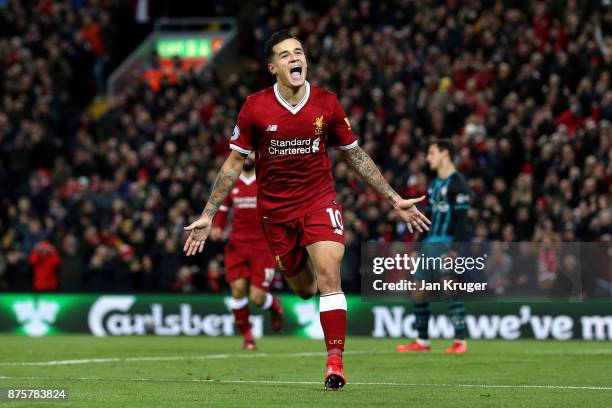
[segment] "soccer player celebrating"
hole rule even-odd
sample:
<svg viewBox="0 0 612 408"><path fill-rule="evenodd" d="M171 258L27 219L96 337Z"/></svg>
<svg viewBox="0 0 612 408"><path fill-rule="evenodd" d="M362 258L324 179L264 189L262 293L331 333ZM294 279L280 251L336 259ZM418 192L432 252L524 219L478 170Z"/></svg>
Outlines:
<svg viewBox="0 0 612 408"><path fill-rule="evenodd" d="M190 232L183 249L188 256L201 252L210 231L213 218L242 171L246 156L253 150L256 154L258 189L257 213L277 265L296 294L307 300L320 291L319 310L328 356L326 364L325 389L338 390L346 384L342 356L344 351L347 316L346 300L341 288L340 267L344 251L345 236L340 205L336 202L330 163L327 152L331 146L339 149L347 163L365 180L392 203L396 211L411 232L428 230L429 221L414 205L426 198L403 199L389 186L372 160L358 145L357 139L335 94L310 84L306 80L308 66L304 50L300 42L287 31L280 31L271 36L264 46L269 72L276 77L276 84L248 97L242 107L230 143L231 152L221 168L208 201L200 218L184 229Z"/></svg>
<svg viewBox="0 0 612 408"><path fill-rule="evenodd" d="M227 222L228 212L231 208L233 212L232 230L229 240L225 246L225 257L226 279L230 286L232 297L230 305L238 329L243 337L243 350L254 350L256 347L249 320L249 313L247 291L252 302L264 310L270 310L272 327L277 332L282 329L282 307L279 298L268 293L275 273L275 262L265 238L261 223L256 220L257 194L257 188L255 172L254 152L245 158L242 172L233 188L227 196L224 203L220 206L211 231L211 239L216 240L220 239Z"/></svg>
<svg viewBox="0 0 612 408"><path fill-rule="evenodd" d="M467 211L469 207L470 191L466 181L462 175L456 171L453 161L455 149L453 143L447 139L433 140L429 145L426 159L431 169L437 173L437 178L431 181L428 190L429 203L428 214L433 221L430 231L424 240L423 251L429 256L435 256L452 255L452 248L448 245L452 242L464 242L467 238ZM431 312L426 293L418 290L415 294L414 312L415 316L415 325L418 332L418 338L409 345L400 345L395 349L399 352L430 351L428 332L428 326ZM455 339L451 347L445 350L449 353L463 353L467 351L467 347L465 339L466 330L465 317L465 308L463 302L456 299L456 293L443 293L443 297L448 301L448 312L454 327ZM433 282L439 282L443 285L445 280L453 281L453 270L424 270L420 268L415 274L415 279Z"/></svg>

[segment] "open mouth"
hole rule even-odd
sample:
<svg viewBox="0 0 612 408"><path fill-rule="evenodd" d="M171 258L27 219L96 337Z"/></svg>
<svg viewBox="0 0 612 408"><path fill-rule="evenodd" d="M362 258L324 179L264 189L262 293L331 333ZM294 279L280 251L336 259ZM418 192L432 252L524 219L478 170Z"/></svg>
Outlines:
<svg viewBox="0 0 612 408"><path fill-rule="evenodd" d="M291 78L295 80L299 80L301 78L302 72L302 67L300 66L295 66L290 69L290 74Z"/></svg>

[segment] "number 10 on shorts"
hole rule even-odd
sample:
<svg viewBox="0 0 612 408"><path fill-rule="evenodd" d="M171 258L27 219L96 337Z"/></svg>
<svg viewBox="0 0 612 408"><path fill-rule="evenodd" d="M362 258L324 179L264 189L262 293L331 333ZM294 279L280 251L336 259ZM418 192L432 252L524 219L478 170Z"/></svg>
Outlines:
<svg viewBox="0 0 612 408"><path fill-rule="evenodd" d="M343 227L342 216L340 210L336 209L328 208L326 210L330 218L331 224L334 229L334 233L338 234L339 235L343 235Z"/></svg>

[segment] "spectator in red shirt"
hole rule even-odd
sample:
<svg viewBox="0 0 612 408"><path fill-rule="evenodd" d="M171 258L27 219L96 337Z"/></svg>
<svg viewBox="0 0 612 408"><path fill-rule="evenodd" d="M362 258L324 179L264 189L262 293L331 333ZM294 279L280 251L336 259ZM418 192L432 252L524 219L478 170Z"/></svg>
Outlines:
<svg viewBox="0 0 612 408"><path fill-rule="evenodd" d="M53 291L57 290L59 285L58 278L58 271L60 263L60 257L58 252L54 246L47 240L43 240L36 245L29 256L29 262L33 269L33 286L35 291Z"/></svg>

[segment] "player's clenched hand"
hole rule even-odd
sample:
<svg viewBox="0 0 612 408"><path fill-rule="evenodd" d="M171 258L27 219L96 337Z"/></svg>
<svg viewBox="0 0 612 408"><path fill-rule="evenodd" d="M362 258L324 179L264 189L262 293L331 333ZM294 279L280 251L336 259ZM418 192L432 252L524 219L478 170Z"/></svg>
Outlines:
<svg viewBox="0 0 612 408"><path fill-rule="evenodd" d="M396 206L396 210L398 214L407 225L409 231L413 233L415 229L420 232L428 231L431 221L417 209L416 204L424 200L426 196L420 196L422 197L411 199L403 199L398 202Z"/></svg>
<svg viewBox="0 0 612 408"><path fill-rule="evenodd" d="M203 216L188 226L183 229L190 232L183 249L187 256L195 255L197 253L201 253L203 250L205 242L211 230L212 220L209 216Z"/></svg>

